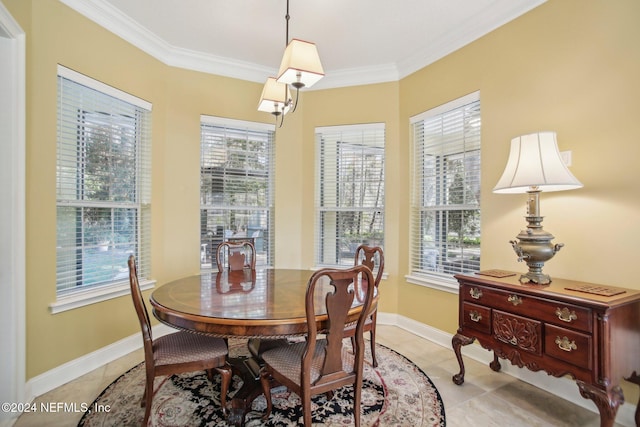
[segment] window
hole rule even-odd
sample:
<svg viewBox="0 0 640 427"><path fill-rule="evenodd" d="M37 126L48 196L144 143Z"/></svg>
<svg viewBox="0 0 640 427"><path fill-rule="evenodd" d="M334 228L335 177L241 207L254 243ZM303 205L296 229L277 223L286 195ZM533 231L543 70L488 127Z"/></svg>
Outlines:
<svg viewBox="0 0 640 427"><path fill-rule="evenodd" d="M318 266L352 265L354 261L355 249L361 244L384 247L384 160L385 130L384 123L369 124L325 127L316 129L316 148L317 152L316 179L316 225L317 237L316 262Z"/></svg>
<svg viewBox="0 0 640 427"><path fill-rule="evenodd" d="M201 236L200 259L202 268L211 268L215 263L215 250L220 242L230 240L249 240L254 243L257 254L256 265L273 265L274 199L274 146L275 130L273 125L269 125L207 116L201 116L201 177L200 181L201 209Z"/></svg>
<svg viewBox="0 0 640 427"><path fill-rule="evenodd" d="M58 301L63 297L92 289L109 287L118 284L128 287L128 254L135 254L141 280L148 278L150 267L150 153L151 107L149 103L61 66L58 71L57 174L57 291Z"/></svg>
<svg viewBox="0 0 640 427"><path fill-rule="evenodd" d="M480 261L480 167L481 129L479 93L474 93L411 118L412 148L412 176L410 276L436 280L452 280L451 276L458 273L479 271Z"/></svg>

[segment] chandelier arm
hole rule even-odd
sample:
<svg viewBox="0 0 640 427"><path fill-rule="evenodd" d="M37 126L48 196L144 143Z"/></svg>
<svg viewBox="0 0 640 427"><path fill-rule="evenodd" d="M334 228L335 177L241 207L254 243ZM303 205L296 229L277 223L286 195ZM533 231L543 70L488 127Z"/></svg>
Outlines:
<svg viewBox="0 0 640 427"><path fill-rule="evenodd" d="M296 97L294 105L291 111L293 113L295 112L298 104L299 94L299 87L296 87Z"/></svg>

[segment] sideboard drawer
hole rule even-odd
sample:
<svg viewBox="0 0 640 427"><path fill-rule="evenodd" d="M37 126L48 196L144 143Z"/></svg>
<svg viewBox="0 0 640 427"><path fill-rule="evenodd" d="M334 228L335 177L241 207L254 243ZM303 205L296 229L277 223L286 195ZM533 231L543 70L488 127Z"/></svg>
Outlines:
<svg viewBox="0 0 640 427"><path fill-rule="evenodd" d="M544 305L541 309L540 314L540 318L545 321L563 327L568 327L589 333L593 331L592 322L593 315L590 309L569 304L562 302L544 301Z"/></svg>
<svg viewBox="0 0 640 427"><path fill-rule="evenodd" d="M545 353L550 356L579 367L586 369L592 369L592 337L584 334L555 326L549 324L545 324Z"/></svg>
<svg viewBox="0 0 640 427"><path fill-rule="evenodd" d="M489 334L491 331L491 310L483 306L465 302L463 305L463 327L467 327Z"/></svg>
<svg viewBox="0 0 640 427"><path fill-rule="evenodd" d="M553 301L515 292L506 291L468 284L463 284L461 288L461 293L464 300L515 313L525 313L542 321L568 327L586 332L592 332L592 313L589 308L581 307L559 301Z"/></svg>

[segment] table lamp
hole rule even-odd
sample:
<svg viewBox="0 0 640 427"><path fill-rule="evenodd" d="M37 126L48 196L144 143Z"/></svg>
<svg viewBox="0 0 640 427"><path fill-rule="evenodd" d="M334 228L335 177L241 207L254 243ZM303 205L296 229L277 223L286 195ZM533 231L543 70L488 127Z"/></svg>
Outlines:
<svg viewBox="0 0 640 427"><path fill-rule="evenodd" d="M540 214L539 196L542 191L560 191L580 188L582 185L568 169L561 157L557 145L556 132L540 132L521 136L512 139L510 153L506 167L493 192L501 194L522 193L528 193L526 220L528 224L526 230L522 230L515 239L510 242L518 257L518 261L525 261L529 269L528 273L520 277L520 283L533 283L542 285L551 283L549 275L543 274L542 270L544 263L552 258L564 245L560 243L554 244L550 241L555 237L544 230L541 224L543 218Z"/></svg>

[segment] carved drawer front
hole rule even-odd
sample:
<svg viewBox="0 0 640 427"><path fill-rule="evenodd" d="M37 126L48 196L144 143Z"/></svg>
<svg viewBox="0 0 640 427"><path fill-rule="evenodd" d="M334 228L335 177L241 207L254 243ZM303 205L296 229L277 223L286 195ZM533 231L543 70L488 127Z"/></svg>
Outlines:
<svg viewBox="0 0 640 427"><path fill-rule="evenodd" d="M579 367L586 369L592 369L592 337L588 335L552 325L546 323L545 328L545 353L550 356Z"/></svg>
<svg viewBox="0 0 640 427"><path fill-rule="evenodd" d="M485 307L471 303L464 302L463 305L463 327L467 327L489 334L491 326L491 310Z"/></svg>
<svg viewBox="0 0 640 427"><path fill-rule="evenodd" d="M493 310L492 316L493 334L494 338L498 340L511 345L525 351L539 355L542 355L542 335L541 322L527 318L495 310Z"/></svg>

